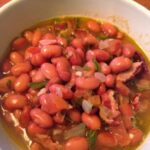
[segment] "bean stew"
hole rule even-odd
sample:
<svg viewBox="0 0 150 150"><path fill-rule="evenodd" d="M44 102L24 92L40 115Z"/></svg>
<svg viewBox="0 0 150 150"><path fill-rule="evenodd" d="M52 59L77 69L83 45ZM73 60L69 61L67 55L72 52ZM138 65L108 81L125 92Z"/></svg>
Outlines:
<svg viewBox="0 0 150 150"><path fill-rule="evenodd" d="M10 52L1 66L0 89L0 119L2 125L17 144L21 146L22 150L135 150L142 142L150 130L150 119L149 115L150 111L150 84L149 63L148 59L136 43L127 35L112 24L104 21L98 21L91 18L81 17L58 17L38 24L26 30L19 36L13 40L9 47Z"/></svg>

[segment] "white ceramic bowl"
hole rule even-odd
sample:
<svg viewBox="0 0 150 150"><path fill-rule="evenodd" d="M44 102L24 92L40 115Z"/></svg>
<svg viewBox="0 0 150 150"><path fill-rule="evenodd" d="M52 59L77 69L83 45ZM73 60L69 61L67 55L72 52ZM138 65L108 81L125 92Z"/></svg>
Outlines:
<svg viewBox="0 0 150 150"><path fill-rule="evenodd" d="M97 18L102 18L114 23L115 24L134 38L143 48L148 56L150 56L150 12L146 9L135 2L131 0L13 0L7 4L0 9L0 61L7 52L7 48L10 41L22 31L25 29L38 22L49 18L57 16L72 15L80 15L89 16ZM9 139L9 135L5 134L5 131L0 126L0 150L16 150L16 145ZM144 142L139 148L141 150L150 150L150 137L148 136Z"/></svg>

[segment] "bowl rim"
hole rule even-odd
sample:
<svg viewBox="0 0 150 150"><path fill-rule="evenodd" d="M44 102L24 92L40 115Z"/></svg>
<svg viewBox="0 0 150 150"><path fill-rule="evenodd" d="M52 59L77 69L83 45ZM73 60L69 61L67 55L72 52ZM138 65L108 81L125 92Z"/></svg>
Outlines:
<svg viewBox="0 0 150 150"><path fill-rule="evenodd" d="M150 18L150 10L140 4L133 0L119 0L124 3L125 3L130 6L131 6L136 9L138 10ZM0 15L6 11L8 10L6 9L8 9L12 6L18 3L20 3L26 0L12 0L3 5L0 9Z"/></svg>

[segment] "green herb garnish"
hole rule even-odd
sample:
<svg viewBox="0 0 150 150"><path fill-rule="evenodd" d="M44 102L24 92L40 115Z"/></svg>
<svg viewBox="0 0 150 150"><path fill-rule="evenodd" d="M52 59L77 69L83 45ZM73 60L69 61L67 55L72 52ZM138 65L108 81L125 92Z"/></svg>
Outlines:
<svg viewBox="0 0 150 150"><path fill-rule="evenodd" d="M98 40L105 40L111 38L106 35L100 35L96 37Z"/></svg>
<svg viewBox="0 0 150 150"><path fill-rule="evenodd" d="M100 71L100 67L98 62L94 57L93 62L95 66L96 71L100 72L98 71Z"/></svg>
<svg viewBox="0 0 150 150"><path fill-rule="evenodd" d="M39 89L45 87L45 85L46 85L48 81L45 81L41 82L33 82L29 83L29 87L35 89Z"/></svg>
<svg viewBox="0 0 150 150"><path fill-rule="evenodd" d="M95 148L97 136L97 131L92 130L88 129L86 136L87 136L89 146L89 150L94 150Z"/></svg>
<svg viewBox="0 0 150 150"><path fill-rule="evenodd" d="M90 67L86 66L84 66L83 69L85 71L90 71L92 69Z"/></svg>

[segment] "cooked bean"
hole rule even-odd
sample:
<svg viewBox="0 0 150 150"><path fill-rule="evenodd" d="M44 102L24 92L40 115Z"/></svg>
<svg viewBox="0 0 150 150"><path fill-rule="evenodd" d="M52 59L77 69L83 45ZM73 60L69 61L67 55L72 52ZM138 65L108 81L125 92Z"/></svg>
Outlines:
<svg viewBox="0 0 150 150"><path fill-rule="evenodd" d="M97 144L101 146L112 147L118 146L116 145L118 144L116 139L115 138L111 133L107 132L100 132L97 137Z"/></svg>
<svg viewBox="0 0 150 150"><path fill-rule="evenodd" d="M133 128L129 130L129 136L131 140L130 145L134 146L138 144L138 143L142 141L143 137L143 133L140 129L136 128Z"/></svg>
<svg viewBox="0 0 150 150"><path fill-rule="evenodd" d="M83 89L88 89L86 90L90 89L88 90L96 89L100 84L100 82L97 78L93 77L83 78L85 77L79 77L77 78L76 79L76 83L75 83L77 87Z"/></svg>
<svg viewBox="0 0 150 150"><path fill-rule="evenodd" d="M110 59L110 55L107 51L96 49L92 50L87 51L86 55L86 59L89 61L93 59L94 58L95 58L99 61L108 61Z"/></svg>
<svg viewBox="0 0 150 150"><path fill-rule="evenodd" d="M53 126L53 121L50 115L49 115L45 112L38 108L33 108L35 109L32 109L30 113L31 117L35 123L39 125L41 127L45 128L49 128Z"/></svg>
<svg viewBox="0 0 150 150"><path fill-rule="evenodd" d="M77 110L70 110L69 112L69 116L72 121L75 122L79 123L81 120L81 113Z"/></svg>
<svg viewBox="0 0 150 150"><path fill-rule="evenodd" d="M71 66L68 60L64 57L59 57L57 58L52 60L53 63L56 64L56 68L60 78L64 81L69 81L71 77Z"/></svg>
<svg viewBox="0 0 150 150"><path fill-rule="evenodd" d="M117 30L116 27L109 23L102 23L101 28L105 35L106 34L108 36L112 37L116 35L117 34Z"/></svg>
<svg viewBox="0 0 150 150"><path fill-rule="evenodd" d="M114 75L110 74L109 73L106 77L106 79L105 83L107 87L114 87L115 83L115 81L116 77Z"/></svg>
<svg viewBox="0 0 150 150"><path fill-rule="evenodd" d="M33 32L29 31L27 31L24 33L24 37L28 40L27 41L31 43L32 41L33 36Z"/></svg>
<svg viewBox="0 0 150 150"><path fill-rule="evenodd" d="M132 61L128 58L121 56L119 57L117 57L112 60L110 64L111 70L115 73L119 73L127 70L131 68L132 64Z"/></svg>
<svg viewBox="0 0 150 150"><path fill-rule="evenodd" d="M47 79L58 81L59 81L59 76L57 72L56 68L53 64L49 63L45 63L41 65L41 70L44 75Z"/></svg>
<svg viewBox="0 0 150 150"><path fill-rule="evenodd" d="M6 77L5 77L1 79L0 80L0 93L3 93L8 92L13 89L13 85L16 79L14 76L8 76Z"/></svg>
<svg viewBox="0 0 150 150"><path fill-rule="evenodd" d="M45 80L45 77L42 71L41 70L41 69L37 70L33 70L31 73L31 77L33 82L41 82Z"/></svg>
<svg viewBox="0 0 150 150"><path fill-rule="evenodd" d="M125 57L132 58L134 56L135 52L135 47L132 45L128 43L129 44L124 44L123 47L123 54Z"/></svg>
<svg viewBox="0 0 150 150"><path fill-rule="evenodd" d="M22 37L18 38L17 39L13 41L12 46L13 51L14 50L18 50L23 49L28 45L28 43L26 39Z"/></svg>
<svg viewBox="0 0 150 150"><path fill-rule="evenodd" d="M4 105L6 109L10 110L14 111L13 110L17 109L21 109L25 106L27 105L27 98L25 96L18 94L11 94L7 97L6 98L4 101Z"/></svg>
<svg viewBox="0 0 150 150"><path fill-rule="evenodd" d="M33 46L37 46L39 41L40 40L42 36L42 31L41 33L40 29L36 29L33 34L32 40L32 44Z"/></svg>
<svg viewBox="0 0 150 150"><path fill-rule="evenodd" d="M40 127L36 124L32 122L32 123L29 124L27 130L28 134L31 136L36 136L38 134L44 134L48 131L44 128Z"/></svg>
<svg viewBox="0 0 150 150"><path fill-rule="evenodd" d="M62 37L58 37L57 40L60 45L64 47L67 47L68 43L66 39Z"/></svg>
<svg viewBox="0 0 150 150"><path fill-rule="evenodd" d="M100 66L102 73L105 73L103 74L107 75L111 73L111 69L109 65L107 65L107 63L102 62L101 61Z"/></svg>
<svg viewBox="0 0 150 150"><path fill-rule="evenodd" d="M11 72L14 76L18 76L24 73L29 73L27 72L31 71L32 67L30 63L28 62L23 62L15 65L11 68Z"/></svg>
<svg viewBox="0 0 150 150"><path fill-rule="evenodd" d="M73 47L78 48L83 48L83 40L80 38L74 38L71 43Z"/></svg>
<svg viewBox="0 0 150 150"><path fill-rule="evenodd" d="M89 128L93 130L96 130L101 128L101 122L98 116L96 115L90 115L86 113L82 113L82 122Z"/></svg>
<svg viewBox="0 0 150 150"><path fill-rule="evenodd" d="M48 45L44 46L41 50L41 54L46 58L57 57L61 56L62 52L62 50L61 46L57 45Z"/></svg>
<svg viewBox="0 0 150 150"><path fill-rule="evenodd" d="M8 60L10 59L6 59L3 63L1 69L3 72L8 73L10 72L12 65L10 61Z"/></svg>
<svg viewBox="0 0 150 150"><path fill-rule="evenodd" d="M18 52L14 51L15 52L11 52L10 55L10 60L15 64L22 63L24 60L23 56Z"/></svg>
<svg viewBox="0 0 150 150"><path fill-rule="evenodd" d="M90 31L91 29L91 31L96 33L100 32L101 28L100 29L100 24L99 24L95 21L93 20L91 20L87 22L87 26Z"/></svg>
<svg viewBox="0 0 150 150"><path fill-rule="evenodd" d="M29 87L30 78L28 74L23 74L19 76L14 83L14 88L16 92L22 92L26 91Z"/></svg>
<svg viewBox="0 0 150 150"><path fill-rule="evenodd" d="M86 139L87 138L81 137L74 137L70 139L65 143L64 150L88 150L88 143Z"/></svg>
<svg viewBox="0 0 150 150"><path fill-rule="evenodd" d="M45 62L46 62L46 60L41 53L37 53L35 54L31 57L31 61L32 65L36 66L40 66L41 65Z"/></svg>

